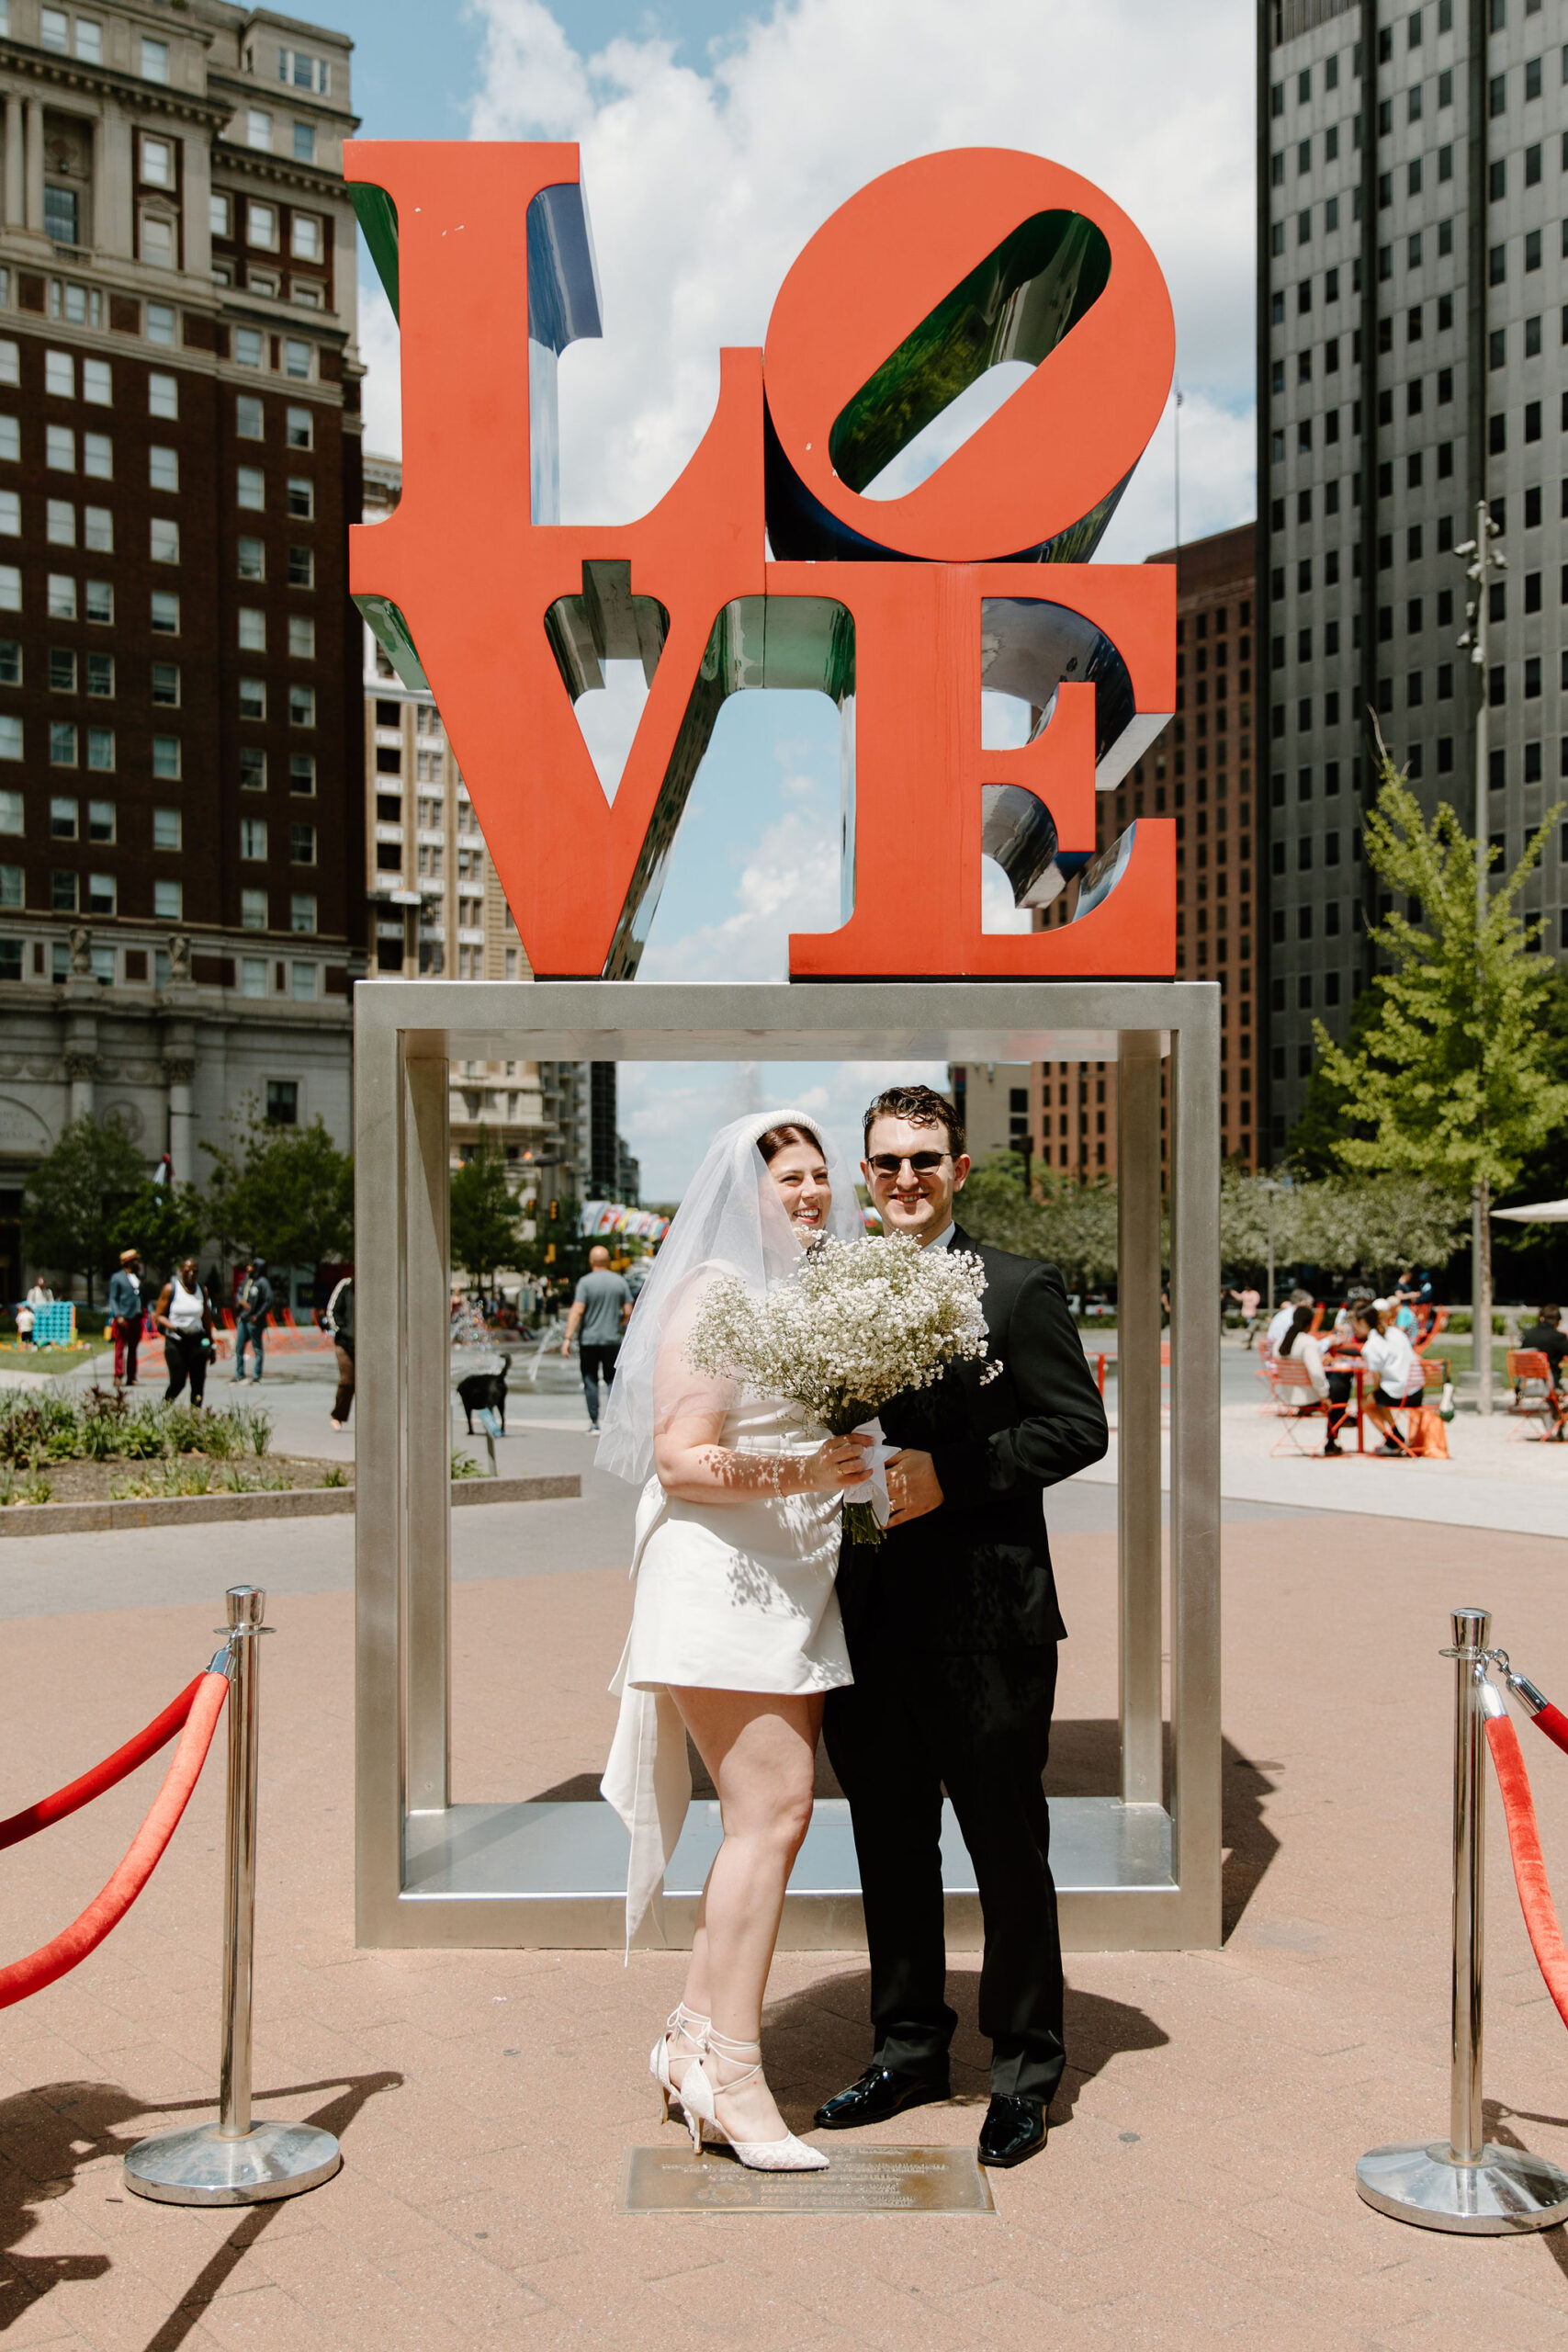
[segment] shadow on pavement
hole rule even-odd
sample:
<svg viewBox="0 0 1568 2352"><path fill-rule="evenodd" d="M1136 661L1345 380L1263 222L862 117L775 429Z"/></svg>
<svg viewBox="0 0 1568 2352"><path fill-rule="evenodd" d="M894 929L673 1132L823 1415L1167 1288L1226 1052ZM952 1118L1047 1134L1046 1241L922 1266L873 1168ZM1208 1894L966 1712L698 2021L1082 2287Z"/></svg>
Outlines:
<svg viewBox="0 0 1568 2352"><path fill-rule="evenodd" d="M68 2194L80 2168L127 2154L141 2133L130 2127L147 2115L169 2116L211 2109L211 2099L163 2103L139 2099L117 2085L65 2081L0 2099L0 2335L6 2331L59 2283L101 2278L111 2268L111 2257L104 2253L33 2257L16 2251L39 2223L38 2208ZM245 2209L234 2228L150 2340L144 2352L175 2352L280 2207L271 2204ZM370 2097L402 2085L402 2075L385 2070L372 2075L264 2088L254 2095L259 2104L327 2090L336 2093L303 2119L343 2138Z"/></svg>

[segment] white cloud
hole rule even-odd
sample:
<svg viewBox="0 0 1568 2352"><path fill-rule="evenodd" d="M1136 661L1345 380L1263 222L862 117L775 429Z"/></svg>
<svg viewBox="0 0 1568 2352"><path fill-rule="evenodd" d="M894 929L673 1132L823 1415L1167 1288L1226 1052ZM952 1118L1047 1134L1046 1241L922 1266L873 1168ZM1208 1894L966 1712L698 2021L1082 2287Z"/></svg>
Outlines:
<svg viewBox="0 0 1568 2352"><path fill-rule="evenodd" d="M945 1089L947 1069L940 1062L896 1062L727 1064L622 1063L618 1072L618 1122L641 1160L641 1195L646 1202L677 1202L716 1127L747 1112L788 1104L811 1113L854 1161L860 1159L861 1114L876 1093L892 1083L924 1083Z"/></svg>
<svg viewBox="0 0 1568 2352"><path fill-rule="evenodd" d="M737 876L732 910L714 922L674 938L660 933L657 918L638 973L648 981L779 981L788 978L788 933L837 929L840 920L838 815L823 783L805 773L787 775L783 790L792 805L767 828Z"/></svg>
<svg viewBox="0 0 1568 2352"><path fill-rule="evenodd" d="M706 74L676 61L665 40L620 38L592 58L579 54L543 0L473 0L484 34L484 85L472 112L476 137L578 139L604 295L604 340L571 347L561 361L563 518L624 521L648 509L694 450L715 404L720 344L761 344L774 292L797 252L830 210L876 174L923 152L967 144L1009 145L1047 154L1103 185L1149 237L1171 286L1195 445L1198 399L1235 413L1250 401L1252 373L1253 113L1252 13L1244 0L1192 0L1180 9L1126 0L801 0L742 27ZM1244 432L1223 453L1229 490L1213 502L1223 524L1250 512L1251 443ZM1169 540L1168 501L1141 513L1128 493L1129 523L1148 536L1116 551L1126 560Z"/></svg>

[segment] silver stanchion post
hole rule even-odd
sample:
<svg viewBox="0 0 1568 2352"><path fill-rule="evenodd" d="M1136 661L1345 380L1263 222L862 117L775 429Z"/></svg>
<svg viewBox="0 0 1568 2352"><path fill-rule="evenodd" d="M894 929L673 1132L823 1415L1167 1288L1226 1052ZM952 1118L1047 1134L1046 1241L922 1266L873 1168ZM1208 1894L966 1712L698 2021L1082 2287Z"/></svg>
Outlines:
<svg viewBox="0 0 1568 2352"><path fill-rule="evenodd" d="M1441 1654L1455 1660L1456 1693L1454 1767L1450 2115L1449 2140L1393 2144L1371 2150L1357 2165L1357 2184L1362 2199L1382 2212L1416 2225L1457 2233L1504 2234L1544 2229L1568 2219L1568 2176L1540 2156L1484 2141L1483 2098L1483 1999L1484 1721L1503 1712L1502 1699L1488 1679L1490 1613L1472 1608L1452 1612L1453 1646Z"/></svg>
<svg viewBox="0 0 1568 2352"><path fill-rule="evenodd" d="M252 2010L257 1808L259 1637L265 1633L265 1593L255 1587L238 1586L227 1592L228 1639L213 1668L225 1664L230 1676L223 1991L219 2122L155 2135L140 2143L124 2160L126 2188L152 2200L195 2206L247 2204L288 2198L322 2184L340 2168L342 2158L337 2138L309 2124L252 2120Z"/></svg>

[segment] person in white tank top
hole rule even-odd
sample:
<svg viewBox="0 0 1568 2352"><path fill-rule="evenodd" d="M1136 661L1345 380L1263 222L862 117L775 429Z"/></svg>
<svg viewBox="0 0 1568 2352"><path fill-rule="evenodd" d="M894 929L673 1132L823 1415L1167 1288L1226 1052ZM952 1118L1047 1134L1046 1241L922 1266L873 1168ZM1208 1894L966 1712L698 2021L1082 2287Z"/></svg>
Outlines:
<svg viewBox="0 0 1568 2352"><path fill-rule="evenodd" d="M192 1407L202 1407L208 1363L211 1352L211 1311L194 1258L186 1258L175 1270L158 1298L153 1318L164 1340L168 1379L164 1400L172 1401L180 1396L188 1382Z"/></svg>

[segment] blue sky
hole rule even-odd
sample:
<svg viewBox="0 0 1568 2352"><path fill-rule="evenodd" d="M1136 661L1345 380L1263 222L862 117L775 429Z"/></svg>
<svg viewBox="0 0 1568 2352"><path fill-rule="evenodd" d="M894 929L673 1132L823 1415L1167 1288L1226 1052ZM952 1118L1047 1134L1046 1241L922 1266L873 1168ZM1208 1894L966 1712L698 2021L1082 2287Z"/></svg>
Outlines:
<svg viewBox="0 0 1568 2352"><path fill-rule="evenodd" d="M714 407L719 344L760 344L781 277L810 232L857 187L907 156L968 143L1022 147L1053 156L1104 185L1150 237L1170 285L1178 320L1184 537L1228 526L1252 514L1252 10L1247 0L776 0L740 9L718 0L342 0L322 9L355 40L354 96L366 137L578 139L604 299L604 338L568 349L560 367L563 521L627 521L654 503L689 458ZM641 970L644 978L784 978L786 933L837 922L838 718L822 696L749 694L728 704L689 804ZM822 1118L849 1131L870 1070L725 1071L626 1067L622 1076L622 1125L643 1163L645 1197L675 1196L718 1118L806 1087ZM1167 413L1100 552L1107 560L1138 560L1173 537L1171 413ZM369 449L398 448L397 332L367 264L360 314ZM584 697L578 710L608 791L636 718L641 684L619 665L604 694ZM992 876L986 921L1010 928L1018 919Z"/></svg>

